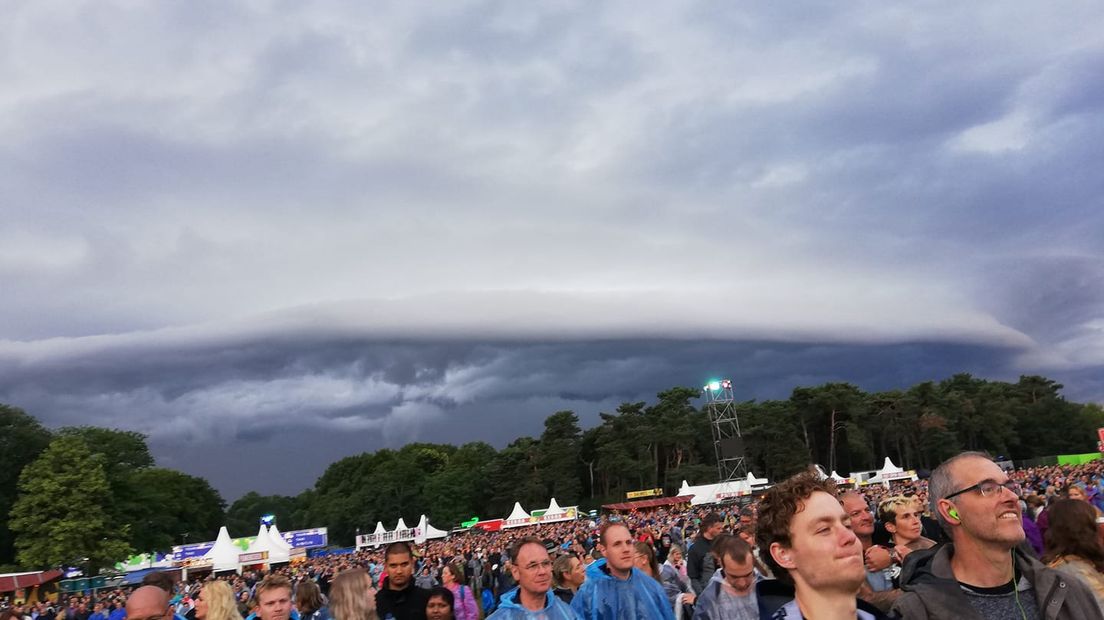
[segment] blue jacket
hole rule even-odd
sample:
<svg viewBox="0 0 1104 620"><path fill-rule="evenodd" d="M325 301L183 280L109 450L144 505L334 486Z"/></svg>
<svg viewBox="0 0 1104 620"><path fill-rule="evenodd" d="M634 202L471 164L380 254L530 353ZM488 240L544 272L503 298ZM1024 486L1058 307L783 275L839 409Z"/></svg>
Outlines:
<svg viewBox="0 0 1104 620"><path fill-rule="evenodd" d="M575 611L557 597L550 591L546 594L547 600L544 609L536 611L531 611L523 607L517 602L518 590L514 589L502 595L499 608L485 620L527 620L531 619L552 620L579 620L579 617Z"/></svg>
<svg viewBox="0 0 1104 620"><path fill-rule="evenodd" d="M674 620L673 610L660 583L634 567L628 579L623 580L611 576L604 559L593 563L586 569L586 579L572 601L571 606L583 620Z"/></svg>

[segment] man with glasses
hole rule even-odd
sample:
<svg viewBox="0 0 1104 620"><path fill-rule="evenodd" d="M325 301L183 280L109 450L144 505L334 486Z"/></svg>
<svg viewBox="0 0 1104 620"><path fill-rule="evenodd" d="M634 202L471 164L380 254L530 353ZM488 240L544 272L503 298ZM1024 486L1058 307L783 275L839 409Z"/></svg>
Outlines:
<svg viewBox="0 0 1104 620"><path fill-rule="evenodd" d="M892 608L904 620L954 618L973 620L1023 619L1079 620L1102 619L1101 613L1087 587L1047 567L1017 549L1024 539L1019 501L1020 486L986 455L978 452L965 452L946 461L933 472L929 482L929 499L931 511L953 542L929 550L914 552L902 570L900 581L903 593Z"/></svg>
<svg viewBox="0 0 1104 620"><path fill-rule="evenodd" d="M635 546L633 538L627 526L622 521L608 521L600 528L598 548L604 557L588 566L585 581L572 600L571 607L585 620L674 620L674 612L659 581L634 567Z"/></svg>
<svg viewBox="0 0 1104 620"><path fill-rule="evenodd" d="M509 551L512 575L518 584L517 588L503 594L499 607L487 620L539 619L544 620L578 620L578 615L565 603L551 592L553 563L543 542L538 538L530 536L520 539Z"/></svg>

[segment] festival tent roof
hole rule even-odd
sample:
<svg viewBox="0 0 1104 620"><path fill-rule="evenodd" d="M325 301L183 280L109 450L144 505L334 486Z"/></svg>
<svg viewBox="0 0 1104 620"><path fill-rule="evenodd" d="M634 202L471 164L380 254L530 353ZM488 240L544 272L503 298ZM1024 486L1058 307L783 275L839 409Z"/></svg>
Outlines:
<svg viewBox="0 0 1104 620"><path fill-rule="evenodd" d="M28 588L59 579L64 575L61 570L50 570L48 571L38 571L15 573L11 573L0 575L0 593L14 591L19 589Z"/></svg>
<svg viewBox="0 0 1104 620"><path fill-rule="evenodd" d="M757 478L749 471L746 481L749 487L766 485L770 482L765 478Z"/></svg>
<svg viewBox="0 0 1104 620"><path fill-rule="evenodd" d="M690 486L685 480L679 491L679 495L693 495L691 505L718 503L732 498L751 494L751 489L746 480L737 480L713 484Z"/></svg>
<svg viewBox="0 0 1104 620"><path fill-rule="evenodd" d="M515 502L513 509L510 515L506 520L508 521L518 519L528 519L531 515L525 511L521 506L519 502Z"/></svg>
<svg viewBox="0 0 1104 620"><path fill-rule="evenodd" d="M269 527L268 534L274 546L278 546L285 550L290 552L292 548L291 545L287 543L275 524L274 524Z"/></svg>
<svg viewBox="0 0 1104 620"><path fill-rule="evenodd" d="M602 508L608 510L613 510L624 511L683 504L691 501L693 495L678 495L680 496L665 498L652 498L629 502L625 502L603 505Z"/></svg>
<svg viewBox="0 0 1104 620"><path fill-rule="evenodd" d="M545 516L564 513L566 510L560 506L558 504L555 498L553 497L548 508L544 513Z"/></svg>
<svg viewBox="0 0 1104 620"><path fill-rule="evenodd" d="M289 558L288 550L276 545L269 536L268 529L262 524L255 539L246 551L246 553L254 553L267 552L267 563L274 563L287 562Z"/></svg>
<svg viewBox="0 0 1104 620"><path fill-rule="evenodd" d="M901 468L893 464L889 457L886 457L883 466L866 482L871 483L878 483L887 482L890 480L899 480L903 478L915 478L914 472L906 472Z"/></svg>
<svg viewBox="0 0 1104 620"><path fill-rule="evenodd" d="M424 513L420 518L417 528L418 534L415 538L415 542L419 544L423 543L426 539L435 539L447 537L448 533L433 527L428 521Z"/></svg>
<svg viewBox="0 0 1104 620"><path fill-rule="evenodd" d="M398 521L396 526L395 531L398 531L410 529L405 523L404 519L401 516Z"/></svg>
<svg viewBox="0 0 1104 620"><path fill-rule="evenodd" d="M379 535L377 534L382 534L386 533L386 529L381 522L378 521L375 529L373 533Z"/></svg>
<svg viewBox="0 0 1104 620"><path fill-rule="evenodd" d="M235 570L239 567L238 557L242 550L238 546L234 545L226 527L224 525L220 530L214 545L202 558L211 560L215 572L230 570Z"/></svg>
<svg viewBox="0 0 1104 620"><path fill-rule="evenodd" d="M848 482L849 479L844 478L838 474L834 469L829 476L833 481L838 482Z"/></svg>

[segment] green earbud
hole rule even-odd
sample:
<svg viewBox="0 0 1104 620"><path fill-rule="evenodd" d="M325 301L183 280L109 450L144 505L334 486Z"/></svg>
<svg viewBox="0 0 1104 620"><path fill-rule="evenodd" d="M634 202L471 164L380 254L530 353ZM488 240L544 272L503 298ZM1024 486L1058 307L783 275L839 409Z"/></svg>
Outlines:
<svg viewBox="0 0 1104 620"><path fill-rule="evenodd" d="M948 509L948 516L957 520L958 519L960 518L957 509L954 507L952 507Z"/></svg>

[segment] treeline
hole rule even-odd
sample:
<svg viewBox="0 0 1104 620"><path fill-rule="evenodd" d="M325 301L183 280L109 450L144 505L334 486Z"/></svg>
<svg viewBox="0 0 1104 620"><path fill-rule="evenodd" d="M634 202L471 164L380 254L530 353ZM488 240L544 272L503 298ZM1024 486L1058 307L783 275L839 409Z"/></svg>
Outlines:
<svg viewBox="0 0 1104 620"><path fill-rule="evenodd" d="M274 513L282 530L327 526L333 543L350 545L358 529L369 532L379 520L391 529L400 516L412 525L423 512L437 527L450 528L474 516L495 518L507 515L516 500L529 510L543 508L552 496L562 504L593 508L632 490L660 487L673 494L684 479L695 485L717 480L709 415L697 389L678 387L659 393L654 403L624 403L613 412L601 413L599 425L583 430L574 411L551 413L538 437L520 437L499 451L482 441L460 445L420 443L342 458L329 466L312 488L294 497L247 494L229 507L205 480L155 466L141 434L88 427L48 431L21 410L0 405L0 516L0 566L15 561L26 567L72 562L71 555L107 564L125 551L164 550L187 534L192 542L210 540L224 522L235 536L253 534L260 515ZM749 469L778 481L814 462L841 473L877 468L886 455L905 468L927 469L960 450L976 449L1015 459L1095 451L1096 428L1104 426L1104 410L1097 404L1076 404L1061 397L1062 386L1044 377L1025 376L1015 383L987 381L962 373L940 382L925 382L904 390L868 393L847 382L795 389L788 400L737 403ZM45 522L64 535L45 535Z"/></svg>

